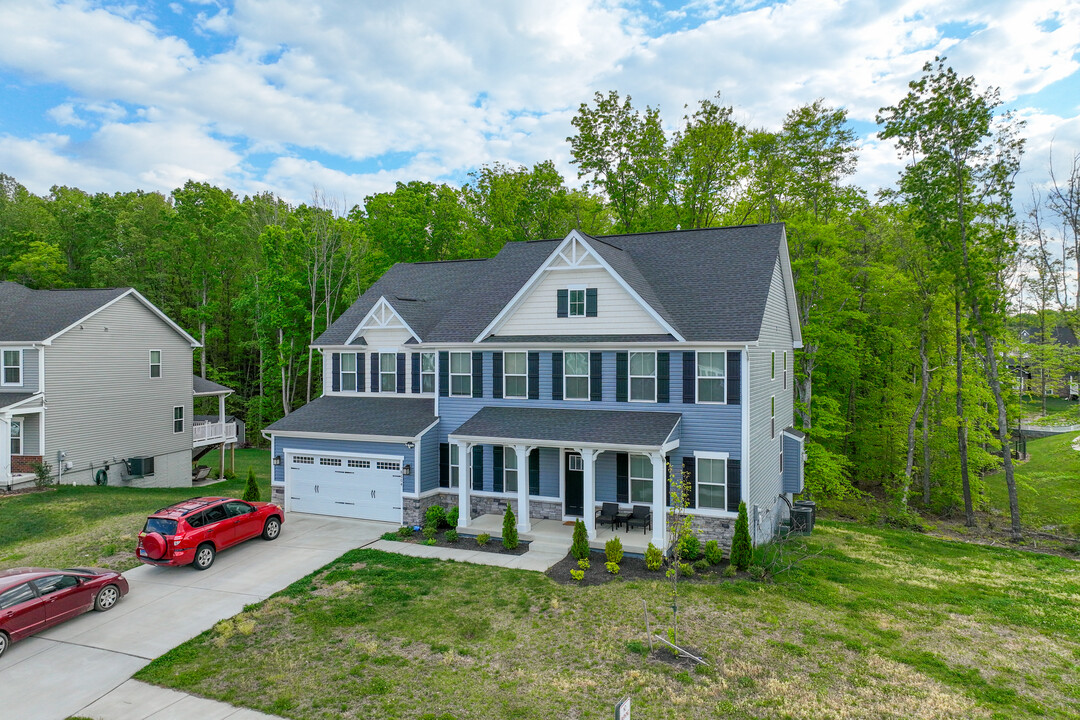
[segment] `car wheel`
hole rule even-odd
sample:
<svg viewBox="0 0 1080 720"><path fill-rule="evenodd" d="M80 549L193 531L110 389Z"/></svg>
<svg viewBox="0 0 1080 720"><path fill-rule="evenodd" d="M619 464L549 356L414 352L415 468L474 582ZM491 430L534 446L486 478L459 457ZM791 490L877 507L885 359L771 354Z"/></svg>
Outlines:
<svg viewBox="0 0 1080 720"><path fill-rule="evenodd" d="M112 608L120 598L120 592L116 585L107 585L98 592L94 605L95 610L103 612Z"/></svg>
<svg viewBox="0 0 1080 720"><path fill-rule="evenodd" d="M265 523L262 535L263 539L268 540L274 540L279 536L281 527L279 519L275 517L269 517Z"/></svg>
<svg viewBox="0 0 1080 720"><path fill-rule="evenodd" d="M0 631L0 657L2 657L8 647L10 643L8 635L4 632Z"/></svg>
<svg viewBox="0 0 1080 720"><path fill-rule="evenodd" d="M197 570L203 570L207 569L213 564L216 554L214 547L210 543L205 543L197 548L193 564Z"/></svg>

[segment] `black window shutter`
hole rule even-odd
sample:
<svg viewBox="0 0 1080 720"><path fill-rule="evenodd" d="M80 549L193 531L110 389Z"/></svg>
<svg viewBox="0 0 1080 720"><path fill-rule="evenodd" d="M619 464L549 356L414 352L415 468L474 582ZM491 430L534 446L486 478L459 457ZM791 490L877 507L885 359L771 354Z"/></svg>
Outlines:
<svg viewBox="0 0 1080 720"><path fill-rule="evenodd" d="M450 447L448 443L440 443L439 450L440 454L439 469L439 481L440 487L450 487Z"/></svg>
<svg viewBox="0 0 1080 720"><path fill-rule="evenodd" d="M539 352L528 352L528 399L535 400L539 399Z"/></svg>
<svg viewBox="0 0 1080 720"><path fill-rule="evenodd" d="M497 351L492 353L493 367L493 387L492 398L503 398L503 353Z"/></svg>
<svg viewBox="0 0 1080 720"><path fill-rule="evenodd" d="M379 392L380 388L379 378L380 362L380 355L377 353L372 353L371 357L370 378L370 392Z"/></svg>
<svg viewBox="0 0 1080 720"><path fill-rule="evenodd" d="M739 351L727 351L727 364L726 394L727 404L740 405L741 397L741 360Z"/></svg>
<svg viewBox="0 0 1080 720"><path fill-rule="evenodd" d="M552 400L563 400L563 352L552 352Z"/></svg>
<svg viewBox="0 0 1080 720"><path fill-rule="evenodd" d="M472 353L472 398L483 398L483 352L477 351Z"/></svg>
<svg viewBox="0 0 1080 720"><path fill-rule="evenodd" d="M411 353L412 379L411 381L412 393L416 394L421 392L421 383L420 370L421 366L419 353Z"/></svg>
<svg viewBox="0 0 1080 720"><path fill-rule="evenodd" d="M615 356L616 360L616 402L628 402L628 353L624 352L617 352Z"/></svg>
<svg viewBox="0 0 1080 720"><path fill-rule="evenodd" d="M563 318L568 317L568 289L557 289L557 317Z"/></svg>
<svg viewBox="0 0 1080 720"><path fill-rule="evenodd" d="M534 448L529 454L529 465L528 469L529 485L529 494L535 496L540 496L540 457L538 449Z"/></svg>
<svg viewBox="0 0 1080 720"><path fill-rule="evenodd" d="M398 353L397 356L396 381L396 387L397 393L402 394L406 393L406 357L405 353Z"/></svg>
<svg viewBox="0 0 1080 720"><path fill-rule="evenodd" d="M691 351L683 351L683 403L688 404L694 404L696 401L696 359L695 352Z"/></svg>
<svg viewBox="0 0 1080 720"><path fill-rule="evenodd" d="M590 397L592 401L603 401L602 374L602 352L595 351L590 353Z"/></svg>
<svg viewBox="0 0 1080 720"><path fill-rule="evenodd" d="M503 454L504 450L503 446L493 446L493 492L504 492L504 459Z"/></svg>
<svg viewBox="0 0 1080 720"><path fill-rule="evenodd" d="M340 390L340 353L332 353L331 363L332 365L332 391L336 392Z"/></svg>
<svg viewBox="0 0 1080 720"><path fill-rule="evenodd" d="M358 392L362 392L363 388L365 373L365 361L366 355L363 353L356 353L356 366L357 370L356 381L356 388Z"/></svg>
<svg viewBox="0 0 1080 720"><path fill-rule="evenodd" d="M657 352L657 403L669 403L670 399L670 354L667 352Z"/></svg>
<svg viewBox="0 0 1080 720"><path fill-rule="evenodd" d="M686 498L686 507L691 508L696 507L696 491L695 484L696 462L694 456L685 456L683 459L683 480L688 494Z"/></svg>
<svg viewBox="0 0 1080 720"><path fill-rule="evenodd" d="M597 317L597 288L586 288L586 317Z"/></svg>
<svg viewBox="0 0 1080 720"><path fill-rule="evenodd" d="M474 491L483 491L483 478L484 462L483 446L477 445L473 447L473 455L472 464L473 468L472 487Z"/></svg>
<svg viewBox="0 0 1080 720"><path fill-rule="evenodd" d="M739 506L741 499L741 461L737 459L731 459L729 458L727 462L727 510L730 512L738 512Z"/></svg>
<svg viewBox="0 0 1080 720"><path fill-rule="evenodd" d="M439 351L439 395L446 398L449 394L449 352L445 351Z"/></svg>
<svg viewBox="0 0 1080 720"><path fill-rule="evenodd" d="M629 503L629 457L628 453L616 453L616 468L617 494L616 501L622 503Z"/></svg>

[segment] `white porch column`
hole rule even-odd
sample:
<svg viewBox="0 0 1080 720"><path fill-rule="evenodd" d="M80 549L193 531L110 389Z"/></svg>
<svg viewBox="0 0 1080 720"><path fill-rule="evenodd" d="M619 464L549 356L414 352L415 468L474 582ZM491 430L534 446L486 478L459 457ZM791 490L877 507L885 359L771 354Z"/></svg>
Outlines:
<svg viewBox="0 0 1080 720"><path fill-rule="evenodd" d="M463 528L471 525L471 462L469 462L469 453L471 446L464 442L456 442L459 452L458 463L459 471L459 484L458 488L459 500L459 512L458 527Z"/></svg>
<svg viewBox="0 0 1080 720"><path fill-rule="evenodd" d="M225 395L219 395L219 415L218 422L224 424L225 420ZM224 428L221 429L224 430Z"/></svg>
<svg viewBox="0 0 1080 720"><path fill-rule="evenodd" d="M667 517L666 508L666 466L664 454L651 452L649 456L652 463L653 469L652 529L652 544L662 551L666 551L666 521Z"/></svg>
<svg viewBox="0 0 1080 720"><path fill-rule="evenodd" d="M531 531L531 525L529 505L529 479L528 458L531 448L524 445L513 446L517 462L517 498L518 502L517 527L519 533L526 533Z"/></svg>
<svg viewBox="0 0 1080 720"><path fill-rule="evenodd" d="M13 475L11 471L11 446L10 435L11 429L10 418L0 415L0 483L9 489L13 483Z"/></svg>
<svg viewBox="0 0 1080 720"><path fill-rule="evenodd" d="M595 460L601 451L596 449L582 448L578 450L583 460L583 519L589 540L596 539L595 521L596 512L595 507Z"/></svg>

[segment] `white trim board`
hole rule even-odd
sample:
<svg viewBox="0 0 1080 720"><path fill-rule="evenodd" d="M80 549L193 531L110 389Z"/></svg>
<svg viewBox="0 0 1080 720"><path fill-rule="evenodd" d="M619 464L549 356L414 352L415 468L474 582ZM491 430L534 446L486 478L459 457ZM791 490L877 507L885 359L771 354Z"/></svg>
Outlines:
<svg viewBox="0 0 1080 720"><path fill-rule="evenodd" d="M348 337L345 343L347 346L361 334L363 330L404 329L419 343L423 341L417 334L384 296L380 297ZM369 322L374 323L369 326Z"/></svg>

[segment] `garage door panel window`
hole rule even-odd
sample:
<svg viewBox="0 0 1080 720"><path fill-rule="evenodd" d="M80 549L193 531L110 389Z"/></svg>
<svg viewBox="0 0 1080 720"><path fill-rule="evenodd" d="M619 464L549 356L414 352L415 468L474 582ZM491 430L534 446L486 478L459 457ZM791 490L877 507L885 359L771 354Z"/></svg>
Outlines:
<svg viewBox="0 0 1080 720"><path fill-rule="evenodd" d="M347 466L351 468L370 468L370 461L365 460L361 460L349 459L347 462Z"/></svg>
<svg viewBox="0 0 1080 720"><path fill-rule="evenodd" d="M376 464L376 468L380 470L391 470L396 471L401 470L400 463L394 462L378 461Z"/></svg>
<svg viewBox="0 0 1080 720"><path fill-rule="evenodd" d="M319 464L325 466L330 466L339 467L343 464L340 458L334 458L323 457L319 459Z"/></svg>
<svg viewBox="0 0 1080 720"><path fill-rule="evenodd" d="M295 456L293 459L294 462L298 464L314 464L314 457L310 456Z"/></svg>

